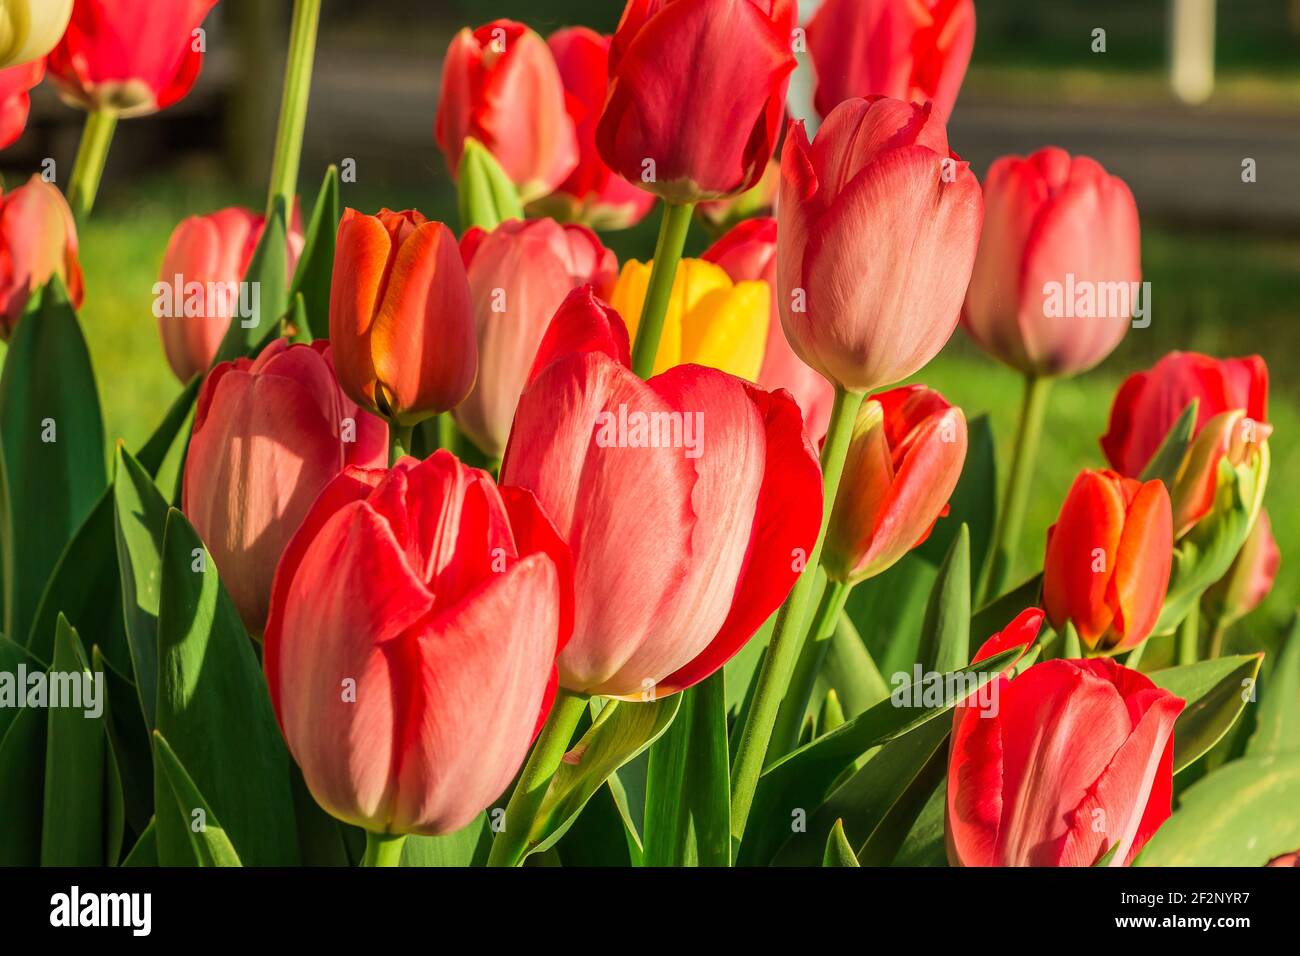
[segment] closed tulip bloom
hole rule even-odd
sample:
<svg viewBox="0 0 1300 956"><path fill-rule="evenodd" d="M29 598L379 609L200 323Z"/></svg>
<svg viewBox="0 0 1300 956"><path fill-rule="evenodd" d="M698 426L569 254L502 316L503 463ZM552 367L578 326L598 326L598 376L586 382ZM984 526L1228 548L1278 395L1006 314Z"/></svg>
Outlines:
<svg viewBox="0 0 1300 956"><path fill-rule="evenodd" d="M721 198L743 192L759 181L776 145L785 109L786 88L796 62L790 46L797 13L795 0L628 0L610 49L610 93L596 133L597 147L608 165L630 182L669 201L682 203Z"/></svg>
<svg viewBox="0 0 1300 956"><path fill-rule="evenodd" d="M547 41L559 69L565 90L568 111L576 133L579 151L578 165L553 193L537 202L538 208L563 220L580 222L601 230L616 230L636 225L654 206L655 197L613 173L598 152L595 140L596 127L605 103L609 81L608 65L610 38L585 27L571 27L554 32Z"/></svg>
<svg viewBox="0 0 1300 956"><path fill-rule="evenodd" d="M1120 386L1112 406L1107 433L1101 440L1101 448L1114 469L1133 478L1142 473L1179 417L1193 400L1197 402L1196 434L1213 419L1225 412L1240 408L1252 421L1264 423L1268 416L1268 368L1259 355L1221 360L1203 354L1188 352L1171 352L1160 359L1151 369L1133 374Z"/></svg>
<svg viewBox="0 0 1300 956"><path fill-rule="evenodd" d="M403 457L390 471L348 468L321 493L277 567L263 659L270 693L281 730L314 798L332 816L374 832L441 834L460 830L502 793L520 767L553 694L556 654L568 635L572 613L568 554L531 494L497 486L486 473L463 465L444 450L422 462Z"/></svg>
<svg viewBox="0 0 1300 956"><path fill-rule="evenodd" d="M1220 465L1225 461L1235 470L1256 468L1263 448L1272 430L1269 424L1249 418L1241 408L1218 414L1203 427L1189 445L1171 491L1175 536L1180 538L1212 510L1219 486Z"/></svg>
<svg viewBox="0 0 1300 956"><path fill-rule="evenodd" d="M48 70L63 100L87 111L108 110L122 117L142 116L168 107L188 94L200 72L206 40L195 33L217 0L76 0L66 34L49 55Z"/></svg>
<svg viewBox="0 0 1300 956"><path fill-rule="evenodd" d="M249 632L260 635L267 618L272 579L279 558L320 491L347 466L376 467L387 461L387 429L383 422L362 412L338 388L328 344L292 345L277 338L255 359L242 358L217 365L204 382L198 398L183 482L183 511L203 539Z"/></svg>
<svg viewBox="0 0 1300 956"><path fill-rule="evenodd" d="M355 402L406 427L455 406L468 394L475 381L477 352L471 294L456 238L443 223L428 220L416 211L393 212L386 209L371 217L348 208L342 218L337 237L330 305L330 337L340 384Z"/></svg>
<svg viewBox="0 0 1300 956"><path fill-rule="evenodd" d="M1140 673L1107 660L1052 660L1034 665L1016 678L996 677L996 708L964 706L955 709L947 788L946 840L949 863L962 866L1094 866L1110 851L1109 866L1127 866L1171 813L1174 724L1186 703Z"/></svg>
<svg viewBox="0 0 1300 956"><path fill-rule="evenodd" d="M1271 523L1266 511L1261 511L1246 541L1227 574L1205 593L1205 603L1221 628L1243 617L1259 606L1272 590L1281 561L1281 554L1271 530Z"/></svg>
<svg viewBox="0 0 1300 956"><path fill-rule="evenodd" d="M944 117L950 116L969 62L975 38L975 5L973 0L825 0L807 25L807 41L817 78L814 106L823 117L845 99L878 95L918 103L932 101Z"/></svg>
<svg viewBox="0 0 1300 956"><path fill-rule="evenodd" d="M41 82L45 71L45 59L38 59L25 64L0 71L0 149L6 149L20 138L25 129L30 109L30 90Z"/></svg>
<svg viewBox="0 0 1300 956"><path fill-rule="evenodd" d="M948 501L960 477L967 449L967 427L961 410L950 405L937 391L911 384L868 398L860 407L824 547L823 563L830 578L854 583L883 572L927 538L937 520L947 512Z"/></svg>
<svg viewBox="0 0 1300 956"><path fill-rule="evenodd" d="M590 283L598 295L608 296L617 272L617 259L587 227L561 226L549 219L505 222L489 233L474 228L462 241L461 250L466 264L477 331L479 373L473 389L453 413L458 425L485 454L498 459L504 452L516 406L541 340L556 310L574 288Z"/></svg>
<svg viewBox="0 0 1300 956"><path fill-rule="evenodd" d="M801 123L793 124L782 153L782 188L778 209L778 288L782 322L790 345L801 359L833 383L853 392L871 392L903 380L924 366L942 348L956 326L979 239L982 205L979 186L969 168L949 151L943 121L930 108L888 99L853 99L834 108L810 146Z"/></svg>
<svg viewBox="0 0 1300 956"><path fill-rule="evenodd" d="M766 390L784 388L792 394L802 409L808 434L816 443L825 433L834 399L833 386L795 355L786 339L781 323L777 297L776 267L777 223L772 217L743 220L719 239L701 256L704 260L721 266L735 283L760 280L768 284L770 295L770 315L762 364L756 382Z"/></svg>
<svg viewBox="0 0 1300 956"><path fill-rule="evenodd" d="M574 124L567 113L565 88L550 49L542 38L521 23L502 19L472 30L462 29L451 42L444 60L440 98L436 120L436 139L453 176L457 176L465 139L472 136L489 150L518 189L522 202L529 202L552 192L578 165L579 147Z"/></svg>
<svg viewBox="0 0 1300 956"><path fill-rule="evenodd" d="M0 0L0 70L42 60L64 35L72 12L73 0Z"/></svg>
<svg viewBox="0 0 1300 956"><path fill-rule="evenodd" d="M167 307L158 310L160 332L168 364L182 383L209 367L227 330L240 297L239 286L265 229L266 217L244 207L229 207L208 215L187 217L172 231L160 270L160 280L154 292ZM287 239L288 275L293 272L305 241L296 214ZM178 315L175 307L178 302L185 308Z"/></svg>
<svg viewBox="0 0 1300 956"><path fill-rule="evenodd" d="M1085 470L1077 477L1064 502L1056 524L1049 530L1043 577L1043 593L1048 619L1059 632L1070 622L1088 651L1108 655L1132 649L1150 635L1160 613L1170 578L1173 542L1172 514L1168 491L1159 479L1143 483L1108 471Z"/></svg>
<svg viewBox="0 0 1300 956"><path fill-rule="evenodd" d="M991 165L984 187L985 215L983 233L962 316L967 331L986 352L1023 374L1039 376L1074 375L1094 367L1112 352L1130 328L1141 278L1140 233L1137 209L1128 186L1093 160L1049 146L1026 158L1008 156Z"/></svg>
<svg viewBox="0 0 1300 956"><path fill-rule="evenodd" d="M79 309L84 296L83 278L79 261L76 229L70 209L59 189L34 174L26 184L0 197L0 338L9 339L33 295L56 275L66 286L70 302Z"/></svg>
<svg viewBox="0 0 1300 956"><path fill-rule="evenodd" d="M643 699L666 696L707 678L737 652L787 596L817 538L822 512L820 471L794 402L785 392L768 393L736 377L702 366L677 366L644 382L630 370L627 333L616 313L583 288L566 300L543 341L530 383L522 395L502 470L503 480L534 492L573 552L576 602L574 636L558 660L561 687L576 693Z"/></svg>
<svg viewBox="0 0 1300 956"><path fill-rule="evenodd" d="M734 282L722 267L699 259L685 259L680 262L675 277L654 366L656 374L685 363L707 365L753 381L757 380L763 361L768 333L770 291L762 280ZM617 314L627 317L628 333L635 337L654 262L626 261L609 300Z"/></svg>

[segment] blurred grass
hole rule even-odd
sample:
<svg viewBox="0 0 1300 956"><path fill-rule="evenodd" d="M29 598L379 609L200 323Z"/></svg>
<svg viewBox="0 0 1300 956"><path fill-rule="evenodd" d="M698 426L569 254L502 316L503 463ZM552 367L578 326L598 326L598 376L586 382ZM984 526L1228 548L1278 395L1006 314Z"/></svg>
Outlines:
<svg viewBox="0 0 1300 956"><path fill-rule="evenodd" d="M1123 377L1173 348L1195 349L1223 356L1259 352L1268 360L1272 374L1273 468L1267 504L1284 557L1278 584L1264 609L1243 625L1272 629L1294 609L1300 589L1300 507L1292 490L1300 479L1300 383L1294 374L1300 350L1300 240L1166 229L1144 227L1144 270L1153 287L1153 324L1147 329L1133 331L1100 370L1055 385L1016 575L1027 575L1041 556L1045 532L1078 469L1104 465L1097 441L1105 429L1111 398ZM81 235L87 294L82 319L99 382L109 440L121 437L131 449L140 446L180 389L165 363L152 308L152 290L170 231L185 214L206 212L235 201L260 207L262 196L242 193L209 176L178 176L144 182L106 196ZM980 354L959 330L947 348L920 376L973 416L988 412L996 434L1000 462L1007 462L1021 397L1018 376ZM433 218L455 219L448 185L441 180L427 186L343 185L343 203L372 212L381 205L420 208ZM658 223L656 214L634 230L604 237L620 256L649 257ZM699 252L708 241L697 226L692 233L687 252ZM310 209L311 193L304 197L305 215Z"/></svg>

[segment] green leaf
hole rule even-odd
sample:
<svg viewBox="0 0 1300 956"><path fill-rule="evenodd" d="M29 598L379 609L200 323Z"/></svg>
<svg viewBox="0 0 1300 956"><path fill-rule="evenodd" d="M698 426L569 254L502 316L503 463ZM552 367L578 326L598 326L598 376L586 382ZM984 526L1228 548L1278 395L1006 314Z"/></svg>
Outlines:
<svg viewBox="0 0 1300 956"><path fill-rule="evenodd" d="M64 550L105 489L106 475L103 426L93 371L81 329L62 283L55 277L44 289L37 304L24 315L11 341L0 378L0 458L3 462L3 557L5 610L3 634L27 636L43 591Z"/></svg>
<svg viewBox="0 0 1300 956"><path fill-rule="evenodd" d="M213 360L213 365L248 354L269 334L278 334L277 324L289 307L287 264L286 213L282 202L277 201L242 280L257 292L252 315L247 317L234 316Z"/></svg>
<svg viewBox="0 0 1300 956"><path fill-rule="evenodd" d="M158 617L162 580L161 553L169 508L167 502L146 471L120 444L117 450L117 465L113 485L115 542L120 572L121 599L135 683L147 726L155 726L158 678Z"/></svg>
<svg viewBox="0 0 1300 956"><path fill-rule="evenodd" d="M664 699L641 703L608 701L588 731L567 755L552 780L529 834L529 853L545 851L558 841L590 798L615 771L647 748L667 730L681 706L681 694L676 694Z"/></svg>
<svg viewBox="0 0 1300 956"><path fill-rule="evenodd" d="M400 865L404 867L466 867L485 864L491 843L491 831L486 814L480 814L473 822L455 833L435 837L415 835L408 836L402 847Z"/></svg>
<svg viewBox="0 0 1300 956"><path fill-rule="evenodd" d="M104 657L99 646L92 649L92 670L103 673L107 695L106 726L109 742L109 751L114 758L120 778L126 821L139 832L153 817L153 783L152 756L148 730L141 712L139 697L135 685L117 671Z"/></svg>
<svg viewBox="0 0 1300 956"><path fill-rule="evenodd" d="M930 593L937 576L937 566L913 551L884 573L861 583L853 589L846 604L846 612L863 640L867 650L878 665L881 673L887 675L910 670L919 657L919 638Z"/></svg>
<svg viewBox="0 0 1300 956"><path fill-rule="evenodd" d="M970 538L970 570L973 582L979 581L990 546L996 515L996 491L998 484L993 434L988 415L980 415L969 422L967 455L958 484L949 499L949 514L938 521L931 535L916 551L936 566L941 563L963 524L968 527Z"/></svg>
<svg viewBox="0 0 1300 956"><path fill-rule="evenodd" d="M23 707L10 716L7 728L0 737L0 866L38 866L41 861L42 816L44 803L42 786L35 783L44 779L47 727L47 716L41 709ZM45 668L37 666L42 673Z"/></svg>
<svg viewBox="0 0 1300 956"><path fill-rule="evenodd" d="M43 826L41 844L42 866L103 866L108 860L106 856L106 739L101 699L99 715L92 717L85 676L91 674L79 638L62 615L57 622L53 662L49 673L47 743L45 765ZM101 680L95 690L93 679L88 692L95 695L104 688ZM56 702L56 692L63 698Z"/></svg>
<svg viewBox="0 0 1300 956"><path fill-rule="evenodd" d="M1158 686L1184 699L1187 704L1175 723L1173 769L1176 774L1186 768L1208 751L1226 734L1243 710L1249 699L1263 658L1262 654L1218 658L1150 672L1147 676Z"/></svg>
<svg viewBox="0 0 1300 956"><path fill-rule="evenodd" d="M836 627L822 672L838 696L845 716L851 719L889 696L889 687L848 616L842 613Z"/></svg>
<svg viewBox="0 0 1300 956"><path fill-rule="evenodd" d="M1178 810L1160 827L1134 863L1141 866L1261 866L1272 858L1300 847L1300 761L1300 751L1242 758L1222 766L1186 790Z"/></svg>
<svg viewBox="0 0 1300 956"><path fill-rule="evenodd" d="M622 867L641 866L644 858L639 838L632 826L617 774L613 774L591 798L553 849L564 867Z"/></svg>
<svg viewBox="0 0 1300 956"><path fill-rule="evenodd" d="M141 448L136 457L140 464L151 476L156 478L170 449L184 426L195 404L204 376L196 373L169 407L162 420Z"/></svg>
<svg viewBox="0 0 1300 956"><path fill-rule="evenodd" d="M725 867L730 865L730 793L724 674L721 669L702 682L682 692L680 709L670 728L650 749L644 830L645 866L706 866Z"/></svg>
<svg viewBox="0 0 1300 956"><path fill-rule="evenodd" d="M918 657L925 670L944 673L963 667L970 660L969 642L970 608L970 539L967 527L962 524L943 561L928 601L922 626Z"/></svg>
<svg viewBox="0 0 1300 956"><path fill-rule="evenodd" d="M1248 756L1260 756L1300 749L1300 614L1294 620L1267 681L1261 689L1262 700L1256 713L1255 729L1245 750Z"/></svg>
<svg viewBox="0 0 1300 956"><path fill-rule="evenodd" d="M336 166L330 165L327 169L311 215L302 254L299 260L290 292L290 300L301 294L310 338L325 339L329 338L329 306L336 239L340 218L339 174Z"/></svg>
<svg viewBox="0 0 1300 956"><path fill-rule="evenodd" d="M836 820L831 830L825 845L822 867L860 867L855 855L845 835L842 820Z"/></svg>
<svg viewBox="0 0 1300 956"><path fill-rule="evenodd" d="M1171 427L1141 474L1141 481L1160 479L1169 491L1173 492L1177 475L1181 467L1194 434L1198 411L1199 399L1193 399L1183 411Z"/></svg>
<svg viewBox="0 0 1300 956"><path fill-rule="evenodd" d="M155 825L152 817L137 840L134 846L120 865L124 867L155 867L159 865L158 860Z"/></svg>
<svg viewBox="0 0 1300 956"><path fill-rule="evenodd" d="M12 701L6 696L5 683L0 683L0 740L2 740L10 725L17 717L19 713L17 695L25 693L25 688L19 685L19 666L22 665L27 673L47 670L46 665L22 646L0 635L0 679L7 679L12 682L12 690L15 696Z"/></svg>
<svg viewBox="0 0 1300 956"><path fill-rule="evenodd" d="M185 516L173 509L168 515L163 540L162 586L158 620L158 694L156 729L165 736L224 825L242 861L249 865L293 865L299 861L288 757L273 713L263 674L238 615L219 580L215 566ZM155 807L161 864L184 860L191 854L188 822L175 812L172 796L155 771Z"/></svg>
<svg viewBox="0 0 1300 956"><path fill-rule="evenodd" d="M489 150L474 138L470 137L465 140L457 178L459 216L463 232L475 226L491 231L504 220L523 219L524 215L516 188Z"/></svg>
<svg viewBox="0 0 1300 956"><path fill-rule="evenodd" d="M942 867L947 865L945 836L946 798L946 779L941 779L936 789L931 793L912 826L893 862L894 866L929 867Z"/></svg>
<svg viewBox="0 0 1300 956"><path fill-rule="evenodd" d="M846 719L836 691L832 687L826 693L818 713L816 724L817 735L822 735L842 725Z"/></svg>
<svg viewBox="0 0 1300 956"><path fill-rule="evenodd" d="M170 795L173 810L184 821L191 857L182 861L179 857L167 865L194 865L208 867L236 867L242 865L239 856L213 810L176 754L162 734L156 731L153 736L156 772L160 785L159 799L164 800Z"/></svg>

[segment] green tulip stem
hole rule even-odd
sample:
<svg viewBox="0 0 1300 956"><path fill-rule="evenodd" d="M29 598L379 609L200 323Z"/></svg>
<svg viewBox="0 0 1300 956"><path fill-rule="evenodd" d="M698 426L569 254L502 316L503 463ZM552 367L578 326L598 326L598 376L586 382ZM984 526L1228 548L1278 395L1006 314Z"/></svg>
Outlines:
<svg viewBox="0 0 1300 956"><path fill-rule="evenodd" d="M552 709L525 763L506 808L504 828L496 834L489 853L488 867L514 867L521 864L529 849L529 840L535 819L547 792L551 779L559 768L588 703L588 698L560 689L557 693ZM617 706L607 702L606 706Z"/></svg>
<svg viewBox="0 0 1300 956"><path fill-rule="evenodd" d="M993 549L979 606L987 605L1000 594L1013 565L1021 532L1052 379L1043 377L1026 376L1022 408L1007 485L995 532Z"/></svg>
<svg viewBox="0 0 1300 956"><path fill-rule="evenodd" d="M1177 644L1177 665L1195 664L1199 658L1199 603L1194 603L1190 611L1184 619L1178 631Z"/></svg>
<svg viewBox="0 0 1300 956"><path fill-rule="evenodd" d="M267 217L273 214L278 202L282 203L286 218L291 215L297 186L321 6L321 0L294 0L289 44L267 204Z"/></svg>
<svg viewBox="0 0 1300 956"><path fill-rule="evenodd" d="M834 403L821 457L824 486L823 515L820 529L813 550L779 612L771 640L761 666L749 711L744 724L732 770L731 835L734 859L743 836L759 778L768 756L769 746L781 703L787 692L804 639L807 607L816 579L816 571L858 412L865 395L836 387Z"/></svg>
<svg viewBox="0 0 1300 956"><path fill-rule="evenodd" d="M1077 630L1072 622L1067 621L1062 635L1063 641L1063 657L1076 660L1084 658L1080 639Z"/></svg>
<svg viewBox="0 0 1300 956"><path fill-rule="evenodd" d="M361 866L366 867L394 867L399 866L404 842L406 838L406 834L397 834L377 833L367 830L366 837L366 847Z"/></svg>
<svg viewBox="0 0 1300 956"><path fill-rule="evenodd" d="M656 245L651 273L632 349L631 359L633 371L643 380L652 376L677 268L681 258L694 207L693 203L679 204L665 202L662 221Z"/></svg>
<svg viewBox="0 0 1300 956"><path fill-rule="evenodd" d="M1147 647L1149 640L1145 640L1131 650L1124 662L1124 666L1133 670L1137 670Z"/></svg>
<svg viewBox="0 0 1300 956"><path fill-rule="evenodd" d="M409 454L411 450L414 427L409 425L405 426L389 421L389 461L390 467L402 457Z"/></svg>
<svg viewBox="0 0 1300 956"><path fill-rule="evenodd" d="M1227 628L1223 617L1215 618L1210 634L1207 656L1210 659L1218 658L1222 654Z"/></svg>
<svg viewBox="0 0 1300 956"><path fill-rule="evenodd" d="M83 224L92 210L117 123L117 114L109 110L96 110L87 114L67 191L67 199L77 224Z"/></svg>
<svg viewBox="0 0 1300 956"><path fill-rule="evenodd" d="M852 584L828 579L801 650L788 691L781 703L773 733L771 748L774 755L790 752L797 746L802 729L808 704L811 699L816 681L829 650L837 622L852 588Z"/></svg>

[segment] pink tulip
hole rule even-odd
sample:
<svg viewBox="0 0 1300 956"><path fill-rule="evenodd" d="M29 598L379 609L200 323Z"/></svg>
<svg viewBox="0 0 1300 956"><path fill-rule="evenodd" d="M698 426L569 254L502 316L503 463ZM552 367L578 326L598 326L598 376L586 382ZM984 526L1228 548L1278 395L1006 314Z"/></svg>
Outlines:
<svg viewBox="0 0 1300 956"><path fill-rule="evenodd" d="M173 231L165 253L155 294L166 309L158 309L159 328L167 360L178 380L185 382L210 366L239 303L240 284L265 229L266 218L244 207L229 207L208 215L187 217ZM288 272L291 276L304 244L300 219L296 207L287 242ZM177 302L186 306L182 314L175 314Z"/></svg>
<svg viewBox="0 0 1300 956"><path fill-rule="evenodd" d="M22 65L0 70L0 149L5 149L17 141L25 130L30 108L30 98L29 91L40 83L45 73L45 59L41 58Z"/></svg>
<svg viewBox="0 0 1300 956"><path fill-rule="evenodd" d="M561 686L573 692L642 699L666 696L706 678L735 654L787 596L817 537L822 511L820 472L793 399L781 392L770 393L715 369L686 364L642 382L629 368L627 331L619 317L584 288L573 292L557 314L539 350L531 378L520 400L502 469L503 480L534 492L573 552L576 600L574 637L558 660Z"/></svg>
<svg viewBox="0 0 1300 956"><path fill-rule="evenodd" d="M1127 186L1088 157L1073 157L1058 148L1045 148L1027 158L1005 157L991 165L985 184L985 226L966 299L962 323L981 348L1013 368L1030 375L1073 375L1090 369L1111 353L1128 330L1136 301L1134 289L1141 278L1139 223L1136 205Z"/></svg>
<svg viewBox="0 0 1300 956"><path fill-rule="evenodd" d="M539 345L554 313L572 289L591 283L597 295L607 298L617 274L617 259L588 228L574 225L562 227L550 219L505 222L490 233L475 228L462 239L461 250L466 263L477 334L479 369L474 387L453 413L458 425L485 454L497 459L504 452L516 406Z"/></svg>
<svg viewBox="0 0 1300 956"><path fill-rule="evenodd" d="M56 275L64 282L72 306L79 308L84 296L83 278L78 256L77 232L71 212L59 189L34 174L26 184L0 197L0 337L7 341L12 335L32 296Z"/></svg>
<svg viewBox="0 0 1300 956"><path fill-rule="evenodd" d="M877 390L906 378L924 366L946 343L957 323L980 232L983 202L973 173L949 151L943 120L929 108L887 99L845 101L831 112L810 146L801 123L793 123L782 154L782 189L778 206L778 291L783 326L794 353L832 382L857 393Z"/></svg>
<svg viewBox="0 0 1300 956"><path fill-rule="evenodd" d="M444 450L422 462L403 457L390 471L348 468L324 489L290 543L276 571L263 660L279 726L314 798L333 816L375 832L439 834L460 830L502 793L519 769L553 695L556 652L564 645L573 621L568 553L533 497L520 489L498 488L487 473L464 466Z"/></svg>
<svg viewBox="0 0 1300 956"><path fill-rule="evenodd" d="M330 349L326 341L291 346L277 338L255 360L243 358L216 366L204 382L197 403L191 441L185 465L182 509L203 539L249 632L259 635L267 618L272 576L287 542L302 522L318 493L346 466L375 467L387 461L387 425L364 412L343 394L336 380Z"/></svg>

